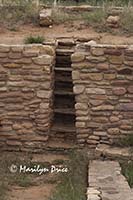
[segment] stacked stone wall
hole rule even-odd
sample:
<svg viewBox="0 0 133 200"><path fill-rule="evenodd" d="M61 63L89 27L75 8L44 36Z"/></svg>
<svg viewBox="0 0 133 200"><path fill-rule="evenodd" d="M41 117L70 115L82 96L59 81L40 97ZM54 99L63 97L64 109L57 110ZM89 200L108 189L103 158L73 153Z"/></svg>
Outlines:
<svg viewBox="0 0 133 200"><path fill-rule="evenodd" d="M48 140L51 120L52 116L52 105L53 83L53 71L55 60L55 50L53 47L46 45L14 45L10 46L6 45L0 45L0 148L4 150L27 151L31 150L36 151L44 148Z"/></svg>
<svg viewBox="0 0 133 200"><path fill-rule="evenodd" d="M83 146L86 144L90 147L95 148L99 143L112 145L121 137L125 136L129 134L133 134L133 46L95 45L91 46L86 44L77 45L75 52L72 56L72 75L74 86L73 90L75 94L76 103L75 107L76 111L76 120L77 140L80 145Z"/></svg>

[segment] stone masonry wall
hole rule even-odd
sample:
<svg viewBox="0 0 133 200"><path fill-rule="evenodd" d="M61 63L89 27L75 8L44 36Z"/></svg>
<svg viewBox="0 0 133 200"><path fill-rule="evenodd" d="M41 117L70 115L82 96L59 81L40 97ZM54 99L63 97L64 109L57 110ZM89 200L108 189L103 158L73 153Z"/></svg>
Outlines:
<svg viewBox="0 0 133 200"><path fill-rule="evenodd" d="M53 77L53 70L55 59L55 51L53 47L46 45L15 45L11 46L5 45L0 45L0 148L4 150L27 151L32 150L36 151L44 148L48 139L51 118L52 108L52 97L53 87L52 83Z"/></svg>
<svg viewBox="0 0 133 200"><path fill-rule="evenodd" d="M125 46L95 45L91 46L86 44L77 45L75 52L72 56L72 67L73 69L72 74L74 86L73 90L74 90L76 102L75 108L76 110L76 121L77 139L78 143L82 146L87 145L91 148L95 148L99 143L112 145L118 139L129 134L133 134L133 46Z"/></svg>

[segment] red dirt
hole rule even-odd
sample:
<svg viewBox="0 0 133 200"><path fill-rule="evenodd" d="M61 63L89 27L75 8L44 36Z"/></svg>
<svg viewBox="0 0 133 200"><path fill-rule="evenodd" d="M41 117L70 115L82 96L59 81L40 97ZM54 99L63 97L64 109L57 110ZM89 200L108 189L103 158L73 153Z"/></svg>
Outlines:
<svg viewBox="0 0 133 200"><path fill-rule="evenodd" d="M118 35L115 35L107 33L98 33L91 28L90 27L86 27L80 28L82 26L82 22L76 23L78 22L74 23L68 24L67 23L63 25L54 25L50 28L42 27L31 25L27 25L19 27L20 28L16 31L11 31L4 28L0 28L0 43L3 44L23 44L24 42L24 38L30 35L41 35L45 37L43 38L49 39L53 39L59 37L72 37L74 36L93 37L91 36L96 37L100 36L101 40L100 39L100 43L109 44L133 44L133 36L130 37Z"/></svg>

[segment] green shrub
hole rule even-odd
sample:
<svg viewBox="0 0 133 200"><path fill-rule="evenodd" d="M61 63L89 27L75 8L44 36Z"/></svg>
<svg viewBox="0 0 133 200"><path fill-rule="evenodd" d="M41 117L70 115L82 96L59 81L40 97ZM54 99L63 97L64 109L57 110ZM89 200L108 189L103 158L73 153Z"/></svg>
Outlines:
<svg viewBox="0 0 133 200"><path fill-rule="evenodd" d="M131 188L132 186L133 188L133 161L128 161L130 162L125 162L121 163L122 173L126 178Z"/></svg>
<svg viewBox="0 0 133 200"><path fill-rule="evenodd" d="M132 35L133 35L133 8L125 8L123 13L121 15L121 28L123 32L128 33Z"/></svg>
<svg viewBox="0 0 133 200"><path fill-rule="evenodd" d="M57 9L53 9L52 14L52 18L55 24L61 24L65 22L72 21L79 19L80 15L76 14L78 15L76 15L69 13L69 14L61 10Z"/></svg>
<svg viewBox="0 0 133 200"><path fill-rule="evenodd" d="M27 36L29 37L25 38L24 42L26 43L24 44L40 44L41 42L41 45L44 41L44 37L42 36Z"/></svg>
<svg viewBox="0 0 133 200"><path fill-rule="evenodd" d="M119 139L116 140L115 145L122 147L130 147L132 150L133 146L133 134L129 134L131 135L128 135Z"/></svg>
<svg viewBox="0 0 133 200"><path fill-rule="evenodd" d="M98 30L105 31L106 29L105 30L106 26L105 26L107 15L107 10L103 8L104 9L95 10L95 11L83 14L83 19L84 19L86 24L91 25L93 27Z"/></svg>
<svg viewBox="0 0 133 200"><path fill-rule="evenodd" d="M37 23L38 19L38 8L31 3L33 2L29 1L28 2L25 0L19 0L9 1L5 0L4 2L4 6L2 7L0 7L0 22L6 26L10 28L15 25L18 24L33 23Z"/></svg>
<svg viewBox="0 0 133 200"><path fill-rule="evenodd" d="M49 199L52 200L69 200L86 200L86 196L87 180L87 174L88 160L86 154L86 152L73 152L70 156L70 160L71 161L67 162L67 166L69 166L69 172L62 175L61 176L61 180L57 187L55 192L51 198Z"/></svg>

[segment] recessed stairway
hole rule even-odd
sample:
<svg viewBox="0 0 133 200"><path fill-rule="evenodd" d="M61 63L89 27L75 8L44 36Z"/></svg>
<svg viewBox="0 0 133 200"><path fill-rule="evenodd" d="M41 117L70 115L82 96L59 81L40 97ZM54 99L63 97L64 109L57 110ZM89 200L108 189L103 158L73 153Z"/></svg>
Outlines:
<svg viewBox="0 0 133 200"><path fill-rule="evenodd" d="M71 62L71 55L74 51L64 46L60 47L62 48L58 47L56 51L56 56L55 75L55 79L54 98L54 116L51 131L51 138L58 140L57 139L64 141L68 141L75 142L76 133L75 124L75 111L74 107L75 103L75 99L73 91L72 73Z"/></svg>

